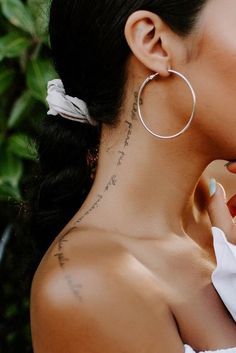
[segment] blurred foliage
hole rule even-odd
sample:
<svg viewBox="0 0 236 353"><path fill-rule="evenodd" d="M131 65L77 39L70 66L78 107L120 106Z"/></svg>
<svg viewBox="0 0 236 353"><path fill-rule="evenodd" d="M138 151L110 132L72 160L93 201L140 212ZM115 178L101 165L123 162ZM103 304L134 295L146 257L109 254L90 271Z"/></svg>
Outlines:
<svg viewBox="0 0 236 353"><path fill-rule="evenodd" d="M7 227L11 226L16 215L16 205L20 205L24 198L24 183L31 174L33 169L37 163L37 154L34 142L34 137L40 122L46 115L47 109L45 102L47 84L48 80L55 78L56 74L49 59L49 44L47 31L50 0L0 0L0 130L0 238ZM24 288L24 279L19 280L18 270L21 259L16 256L16 244L13 233L5 244L5 250L2 254L4 241L0 241L0 273L1 277L0 334L0 353L32 352L29 322L29 294Z"/></svg>

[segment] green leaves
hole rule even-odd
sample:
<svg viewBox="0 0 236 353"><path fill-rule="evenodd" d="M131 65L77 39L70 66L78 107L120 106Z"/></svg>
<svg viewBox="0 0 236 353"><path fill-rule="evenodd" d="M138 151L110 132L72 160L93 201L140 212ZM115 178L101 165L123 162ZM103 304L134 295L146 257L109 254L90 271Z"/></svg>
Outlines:
<svg viewBox="0 0 236 353"><path fill-rule="evenodd" d="M8 121L8 128L13 128L19 124L26 116L26 112L31 108L34 102L34 100L30 92L31 91L25 90L22 94L15 102L11 111ZM1 86L1 80L0 82L0 88Z"/></svg>
<svg viewBox="0 0 236 353"><path fill-rule="evenodd" d="M2 13L9 21L14 27L17 27L28 33L35 38L41 38L44 43L47 43L47 34L48 24L49 10L50 0L28 0L26 4L19 0L0 0L1 5L2 9Z"/></svg>
<svg viewBox="0 0 236 353"><path fill-rule="evenodd" d="M50 0L28 0L27 3L29 9L34 19L34 25L35 27L36 35L42 38L42 39L47 38L48 23L49 11Z"/></svg>
<svg viewBox="0 0 236 353"><path fill-rule="evenodd" d="M17 133L19 134L14 134L6 141L0 145L0 200L4 200L10 197L19 200L21 199L20 184L21 179L23 175L23 159L31 160L35 161L37 157L36 149L34 143L26 134L22 133Z"/></svg>
<svg viewBox="0 0 236 353"><path fill-rule="evenodd" d="M19 0L1 0L2 10L3 15L8 19L11 24L22 29L27 32L33 35L35 32L34 21L32 16L28 8L24 3Z"/></svg>
<svg viewBox="0 0 236 353"><path fill-rule="evenodd" d="M17 32L12 32L5 35L6 36L0 38L0 60L1 60L6 57L8 58L12 58L20 56L30 45L31 43L30 39Z"/></svg>
<svg viewBox="0 0 236 353"><path fill-rule="evenodd" d="M13 198L15 200L20 201L21 199L21 194L19 188L17 187L12 186L9 182L4 182L4 181L0 179L0 201L10 200L9 199L9 198Z"/></svg>
<svg viewBox="0 0 236 353"><path fill-rule="evenodd" d="M15 187L18 186L18 183L22 175L23 171L22 163L21 160L8 150L3 150L1 151L0 160L0 180L4 182L8 182L11 185Z"/></svg>
<svg viewBox="0 0 236 353"><path fill-rule="evenodd" d="M20 198L20 182L25 172L25 165L29 166L37 161L37 153L35 145L30 136L34 132L40 122L45 116L47 112L46 98L48 81L57 77L56 73L49 59L49 44L47 31L48 27L49 7L52 0L0 0L0 32L2 35L0 38L0 96L1 100L0 111L0 200L8 195L16 198Z"/></svg>
<svg viewBox="0 0 236 353"><path fill-rule="evenodd" d="M20 194L19 187L19 183L21 178L23 174L23 165L22 161L18 158L10 151L5 146L1 148L0 153L0 198L1 196L5 199L7 195L11 196L15 198L19 198Z"/></svg>
<svg viewBox="0 0 236 353"><path fill-rule="evenodd" d="M49 60L50 55L47 32L49 7L51 0L0 0L0 223L2 228L14 221L19 207L21 212L25 212L23 205L27 199L26 194L28 190L26 181L32 177L37 169L38 157L35 142L32 136L37 136L39 126L47 113L45 98L47 93L47 82L57 76ZM1 343L7 352L17 352L19 347L24 346L24 350L28 353L32 351L31 345L30 328L26 320L29 305L24 306L24 295L15 291L19 281L15 271L11 271L17 260L15 239L6 246L5 256L1 263L7 275L4 281L3 296L5 300L4 313L6 330L2 336ZM24 231L21 224L18 229L23 232L19 240L22 244L29 243L28 233Z"/></svg>
<svg viewBox="0 0 236 353"><path fill-rule="evenodd" d="M12 152L14 155L19 157L23 159L26 159L35 161L37 157L37 152L35 146L33 142L26 134L22 133L18 133L11 136L8 141L8 151Z"/></svg>
<svg viewBox="0 0 236 353"><path fill-rule="evenodd" d="M28 67L27 74L27 83L30 90L33 96L45 104L45 102L47 91L47 85L48 81L53 79L57 76L49 60L38 59L31 62Z"/></svg>
<svg viewBox="0 0 236 353"><path fill-rule="evenodd" d="M1 95L10 87L13 82L15 74L14 70L12 69L8 69L5 67L0 67L0 95Z"/></svg>

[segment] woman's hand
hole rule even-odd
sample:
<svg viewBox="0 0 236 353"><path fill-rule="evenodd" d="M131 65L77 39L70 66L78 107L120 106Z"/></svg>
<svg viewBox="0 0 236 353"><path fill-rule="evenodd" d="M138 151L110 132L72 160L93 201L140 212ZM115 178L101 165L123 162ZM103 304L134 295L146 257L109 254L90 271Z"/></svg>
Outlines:
<svg viewBox="0 0 236 353"><path fill-rule="evenodd" d="M236 193L227 203L225 190L221 184L216 182L214 179L211 179L210 184L210 195L211 195L208 207L208 211L212 226L220 228L224 232L226 236L228 241L235 245L236 245L236 225L234 221L234 217L236 216ZM225 165L231 173L236 173L236 162Z"/></svg>
<svg viewBox="0 0 236 353"><path fill-rule="evenodd" d="M227 203L229 209L232 216L233 217L235 217L236 215L236 195L234 195ZM232 162L234 163L227 163L226 166L227 170L232 173L236 174L236 162Z"/></svg>

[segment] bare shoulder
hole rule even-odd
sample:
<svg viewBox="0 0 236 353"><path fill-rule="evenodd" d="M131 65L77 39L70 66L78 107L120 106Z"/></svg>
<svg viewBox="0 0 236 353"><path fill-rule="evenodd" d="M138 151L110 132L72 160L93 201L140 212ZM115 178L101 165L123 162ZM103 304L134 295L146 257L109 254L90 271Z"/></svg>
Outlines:
<svg viewBox="0 0 236 353"><path fill-rule="evenodd" d="M68 234L63 243L56 243L50 250L36 273L32 284L31 295L31 323L34 353L133 353L159 353L183 353L184 349L172 314L165 300L158 289L154 290L151 284L153 280L138 261L118 245L101 241L92 241L93 237L84 238L82 233L79 242L72 239L76 234Z"/></svg>

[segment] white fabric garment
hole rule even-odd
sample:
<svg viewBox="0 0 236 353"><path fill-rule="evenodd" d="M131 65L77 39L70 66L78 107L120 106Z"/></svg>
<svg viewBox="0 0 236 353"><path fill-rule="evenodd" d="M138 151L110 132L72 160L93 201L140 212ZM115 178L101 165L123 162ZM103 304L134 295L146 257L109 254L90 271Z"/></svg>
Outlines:
<svg viewBox="0 0 236 353"><path fill-rule="evenodd" d="M200 353L236 353L236 347L232 348L231 348L220 350L211 351L197 352ZM190 346L186 345L184 345L185 349L185 353L196 353Z"/></svg>
<svg viewBox="0 0 236 353"><path fill-rule="evenodd" d="M47 114L55 116L60 115L65 118L71 120L96 126L97 122L90 117L87 105L84 101L76 97L72 97L68 95L66 95L64 87L62 81L59 79L55 79L48 82L48 90L46 100L49 106L49 110Z"/></svg>
<svg viewBox="0 0 236 353"><path fill-rule="evenodd" d="M212 229L214 240L214 247L216 255L217 261L217 266L212 275L212 281L214 286L221 297L225 305L236 322L236 245L233 244L227 241L226 235L224 233L221 229L214 227Z"/></svg>
<svg viewBox="0 0 236 353"><path fill-rule="evenodd" d="M225 305L235 321L236 321L236 245L228 242L225 234L221 229L216 227L212 227L213 241L214 247L217 263L216 267L212 274L212 282L216 290L220 296ZM236 347L232 347L234 348L221 349L213 351L209 351L199 352L198 353L236 353ZM196 353L190 346L185 344L184 347L185 349L184 353Z"/></svg>

